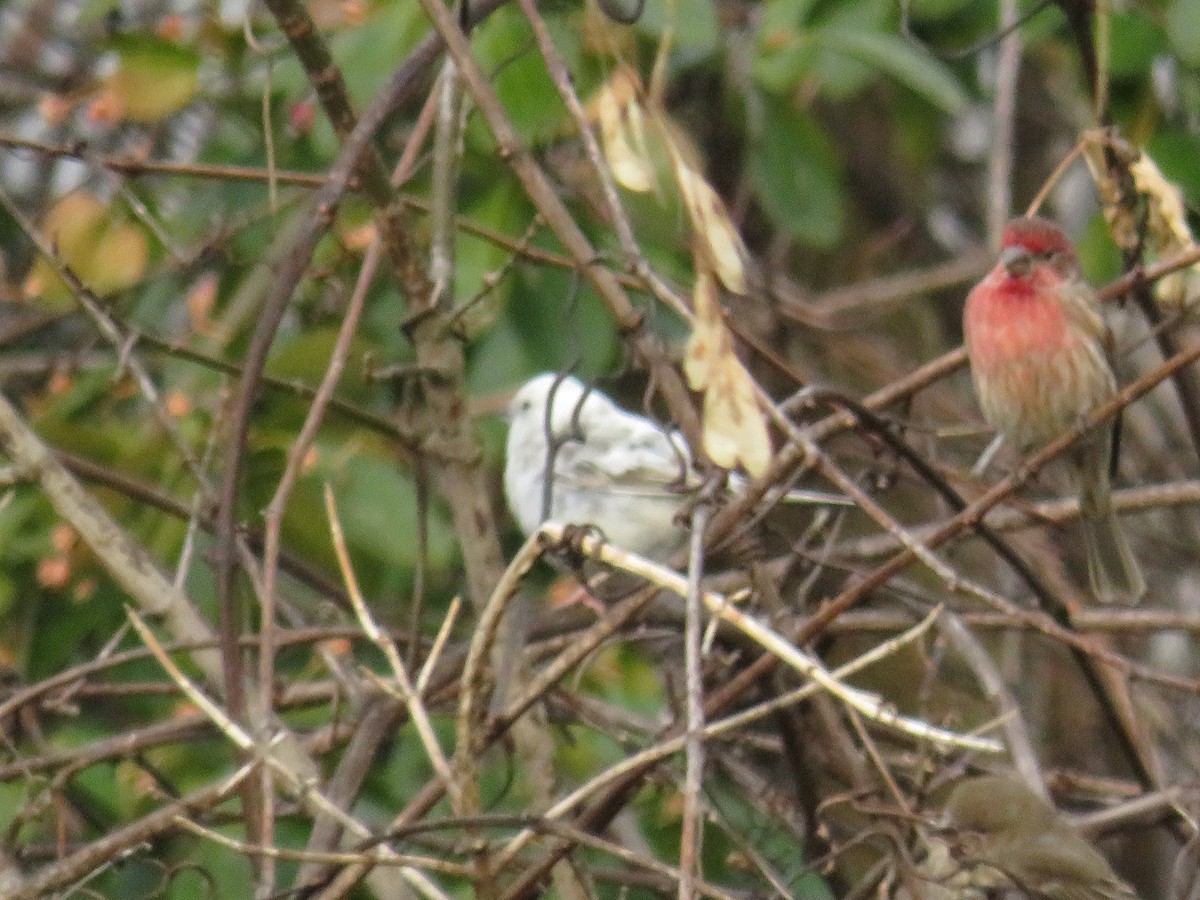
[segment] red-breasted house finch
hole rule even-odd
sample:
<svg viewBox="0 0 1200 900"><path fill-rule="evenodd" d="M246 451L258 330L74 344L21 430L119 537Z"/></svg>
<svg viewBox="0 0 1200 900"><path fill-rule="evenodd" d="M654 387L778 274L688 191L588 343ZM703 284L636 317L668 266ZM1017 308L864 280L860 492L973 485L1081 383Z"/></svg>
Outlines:
<svg viewBox="0 0 1200 900"><path fill-rule="evenodd" d="M1057 225L1039 218L1016 218L1006 226L999 263L969 294L964 313L964 331L978 402L987 421L1021 450L1049 442L1114 395L1117 384L1107 355L1112 338L1103 320L1096 295L1082 277L1075 249ZM1079 492L1089 575L1093 592L1100 602L1136 602L1145 591L1145 582L1111 506L1110 487L1112 425L1094 429L1074 446L1069 457Z"/></svg>

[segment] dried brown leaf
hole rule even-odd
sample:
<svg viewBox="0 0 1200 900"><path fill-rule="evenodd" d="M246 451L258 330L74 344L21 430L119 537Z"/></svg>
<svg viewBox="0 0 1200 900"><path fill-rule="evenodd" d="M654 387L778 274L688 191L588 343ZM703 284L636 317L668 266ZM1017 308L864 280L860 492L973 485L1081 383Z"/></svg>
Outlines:
<svg viewBox="0 0 1200 900"><path fill-rule="evenodd" d="M731 336L723 321L717 295L717 285L713 276L702 269L698 276L694 293L696 317L685 355L684 367L689 383L694 390L703 392L703 435L705 452L714 463L729 470L739 465L756 477L765 472L771 459L771 442L764 415L758 403L753 381L734 353Z"/></svg>
<svg viewBox="0 0 1200 900"><path fill-rule="evenodd" d="M651 192L655 187L654 170L646 139L646 119L640 98L640 85L636 73L626 67L620 67L598 91L592 102L593 113L599 124L603 151L616 180L628 190L639 193Z"/></svg>
<svg viewBox="0 0 1200 900"><path fill-rule="evenodd" d="M1109 171L1105 150L1113 151L1127 167L1135 189L1145 203L1146 245L1154 258L1167 258L1190 250L1196 244L1187 223L1182 191L1165 177L1152 158L1106 131L1094 130L1084 135L1083 154L1097 187L1110 231L1119 247L1126 250L1138 248L1140 239L1133 211L1121 202L1120 188ZM1156 299L1165 310L1177 312L1195 304L1200 297L1200 263L1161 278L1155 287Z"/></svg>
<svg viewBox="0 0 1200 900"><path fill-rule="evenodd" d="M672 169L690 219L696 241L696 251L729 291L744 295L746 291L744 260L747 256L747 251L719 196L700 173L687 160L668 129L664 127L662 131L667 138Z"/></svg>

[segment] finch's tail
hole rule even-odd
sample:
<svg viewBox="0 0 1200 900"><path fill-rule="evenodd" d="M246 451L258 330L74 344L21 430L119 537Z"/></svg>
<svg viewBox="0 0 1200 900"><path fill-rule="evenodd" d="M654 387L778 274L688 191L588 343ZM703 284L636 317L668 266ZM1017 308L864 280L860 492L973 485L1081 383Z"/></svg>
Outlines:
<svg viewBox="0 0 1200 900"><path fill-rule="evenodd" d="M1080 506L1090 584L1096 599L1102 603L1135 604L1146 592L1146 582L1112 506L1107 447L1086 449L1077 466L1080 495Z"/></svg>

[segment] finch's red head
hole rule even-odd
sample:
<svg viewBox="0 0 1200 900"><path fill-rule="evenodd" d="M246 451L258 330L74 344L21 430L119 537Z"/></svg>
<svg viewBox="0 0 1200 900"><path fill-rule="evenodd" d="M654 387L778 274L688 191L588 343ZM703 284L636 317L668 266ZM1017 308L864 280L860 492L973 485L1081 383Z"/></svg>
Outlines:
<svg viewBox="0 0 1200 900"><path fill-rule="evenodd" d="M1004 230L1001 243L1002 249L1000 260L1010 276L1021 277L1028 275L1038 264L1047 263L1064 276L1078 275L1078 259L1073 245L1058 226L1052 222L1038 217L1023 217L1011 220Z"/></svg>

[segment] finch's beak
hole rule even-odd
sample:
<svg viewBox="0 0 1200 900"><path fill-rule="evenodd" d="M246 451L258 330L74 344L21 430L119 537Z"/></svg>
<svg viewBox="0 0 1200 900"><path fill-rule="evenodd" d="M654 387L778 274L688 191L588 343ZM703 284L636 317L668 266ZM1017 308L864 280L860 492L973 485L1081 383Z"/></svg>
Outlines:
<svg viewBox="0 0 1200 900"><path fill-rule="evenodd" d="M1010 277L1023 277L1028 275L1034 267L1034 258L1027 248L1017 245L1003 248L999 259Z"/></svg>

